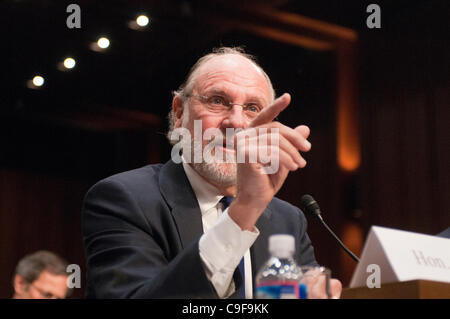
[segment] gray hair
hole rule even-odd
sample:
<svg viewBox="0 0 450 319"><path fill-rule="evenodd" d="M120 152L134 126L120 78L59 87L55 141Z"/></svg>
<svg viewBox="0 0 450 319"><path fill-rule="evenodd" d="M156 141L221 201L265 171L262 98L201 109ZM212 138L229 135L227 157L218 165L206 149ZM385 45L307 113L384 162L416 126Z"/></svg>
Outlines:
<svg viewBox="0 0 450 319"><path fill-rule="evenodd" d="M247 53L245 51L242 47L220 47L212 50L212 52L199 58L195 64L191 68L184 83L177 90L173 92L173 95L181 98L183 102L183 108L186 109L187 103L186 105L187 98L193 89L196 72L200 67L213 58L219 56L230 54L238 55L242 56L247 59L257 67L262 73L266 79L270 89L271 97L272 102L275 98L275 92L273 86L269 77L263 69L258 65L254 56ZM175 115L172 107L168 115L169 129L167 134L168 140L172 143L170 137L174 127Z"/></svg>
<svg viewBox="0 0 450 319"><path fill-rule="evenodd" d="M31 254L27 255L21 259L16 267L13 279L14 280L15 275L19 275L24 278L25 282L29 285L33 283L40 275L43 271L47 271L55 275L67 275L66 269L68 264L65 260L53 253L49 251L42 250Z"/></svg>

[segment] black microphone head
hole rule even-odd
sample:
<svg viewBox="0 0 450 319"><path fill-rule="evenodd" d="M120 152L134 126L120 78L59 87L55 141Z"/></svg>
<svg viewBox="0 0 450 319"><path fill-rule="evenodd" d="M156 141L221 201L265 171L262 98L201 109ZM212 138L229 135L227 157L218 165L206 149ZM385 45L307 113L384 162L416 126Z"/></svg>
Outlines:
<svg viewBox="0 0 450 319"><path fill-rule="evenodd" d="M330 234L334 237L342 248L357 262L359 262L359 261L358 257L351 252L342 242L336 235L329 227L322 218L320 209L318 204L311 195L306 194L301 197L301 208L305 211L312 215L317 217Z"/></svg>
<svg viewBox="0 0 450 319"><path fill-rule="evenodd" d="M300 200L302 210L306 211L307 212L316 216L320 216L321 212L320 213L320 208L318 204L311 195L306 194L301 197L301 202Z"/></svg>

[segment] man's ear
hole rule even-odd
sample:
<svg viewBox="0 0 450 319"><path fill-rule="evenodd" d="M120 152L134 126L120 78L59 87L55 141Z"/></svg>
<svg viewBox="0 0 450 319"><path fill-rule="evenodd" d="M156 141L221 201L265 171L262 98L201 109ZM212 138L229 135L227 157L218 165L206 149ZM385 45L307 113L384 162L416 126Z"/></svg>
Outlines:
<svg viewBox="0 0 450 319"><path fill-rule="evenodd" d="M174 117L174 128L177 128L182 127L183 117L184 112L183 102L182 98L177 95L175 95L172 102L172 106Z"/></svg>
<svg viewBox="0 0 450 319"><path fill-rule="evenodd" d="M21 276L22 275L16 274L14 278L14 288L15 294L20 295L22 295L27 289L27 284L26 280Z"/></svg>

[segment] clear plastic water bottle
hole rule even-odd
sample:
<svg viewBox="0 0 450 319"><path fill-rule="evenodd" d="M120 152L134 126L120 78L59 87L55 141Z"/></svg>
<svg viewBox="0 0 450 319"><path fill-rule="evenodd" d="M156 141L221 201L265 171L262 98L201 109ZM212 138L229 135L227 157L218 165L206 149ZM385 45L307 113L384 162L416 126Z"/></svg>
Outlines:
<svg viewBox="0 0 450 319"><path fill-rule="evenodd" d="M256 282L255 297L259 299L296 299L300 298L299 284L300 274L299 268L293 258L295 251L295 240L293 236L289 235L273 235L269 237L269 252L271 256L270 258L258 273L256 277Z"/></svg>

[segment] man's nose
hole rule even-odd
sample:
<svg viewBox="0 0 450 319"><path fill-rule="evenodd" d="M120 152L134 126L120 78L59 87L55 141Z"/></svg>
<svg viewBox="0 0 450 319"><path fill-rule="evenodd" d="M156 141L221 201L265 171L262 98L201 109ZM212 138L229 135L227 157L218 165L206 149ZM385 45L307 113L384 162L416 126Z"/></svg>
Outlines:
<svg viewBox="0 0 450 319"><path fill-rule="evenodd" d="M239 105L233 105L231 109L227 114L227 115L222 124L225 128L229 127L236 128L245 128L247 125L245 115L243 109L243 107Z"/></svg>

